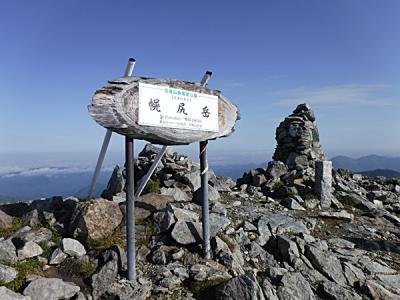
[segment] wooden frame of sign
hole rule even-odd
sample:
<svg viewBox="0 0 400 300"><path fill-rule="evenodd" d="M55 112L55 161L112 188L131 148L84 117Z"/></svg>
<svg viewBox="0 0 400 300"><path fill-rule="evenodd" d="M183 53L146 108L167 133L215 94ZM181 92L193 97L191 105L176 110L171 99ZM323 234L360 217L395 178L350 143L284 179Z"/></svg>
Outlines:
<svg viewBox="0 0 400 300"><path fill-rule="evenodd" d="M148 141L152 143L166 145L183 145L198 141L203 141L215 139L221 137L229 136L234 130L235 123L240 117L238 107L230 102L220 91L207 89L194 82L136 77L123 77L112 80L105 86L97 91L93 97L92 102L88 107L89 112L93 119L102 126L120 134L142 140ZM181 90L210 95L217 97L218 101L218 132L168 127L162 127L142 125L139 124L139 83L149 84L180 91Z"/></svg>

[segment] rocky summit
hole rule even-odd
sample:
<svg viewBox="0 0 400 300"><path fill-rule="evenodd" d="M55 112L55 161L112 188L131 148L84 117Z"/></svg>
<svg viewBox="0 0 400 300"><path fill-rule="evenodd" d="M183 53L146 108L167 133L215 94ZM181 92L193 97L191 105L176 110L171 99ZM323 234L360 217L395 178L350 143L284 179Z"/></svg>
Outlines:
<svg viewBox="0 0 400 300"><path fill-rule="evenodd" d="M127 263L125 237L126 206L125 201L125 169L116 167L101 198L83 202L73 197L57 197L25 203L14 203L0 206L0 299L209 299L252 299L294 300L307 299L400 299L400 184L397 180L382 178L370 178L341 169L335 171L321 148L314 114L308 104L301 104L278 127L276 133L277 145L273 160L262 167L248 171L235 182L231 178L214 174L213 170L208 170L210 210L211 260L202 257L202 231L199 165L182 154L167 152L156 169L142 196L135 200L137 282L126 281ZM135 162L135 182L137 187L160 149L148 143Z"/></svg>

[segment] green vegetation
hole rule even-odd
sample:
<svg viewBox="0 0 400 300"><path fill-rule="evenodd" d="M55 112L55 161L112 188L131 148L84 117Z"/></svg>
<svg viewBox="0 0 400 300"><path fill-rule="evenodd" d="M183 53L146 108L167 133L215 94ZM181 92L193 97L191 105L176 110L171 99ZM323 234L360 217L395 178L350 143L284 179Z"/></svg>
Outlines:
<svg viewBox="0 0 400 300"><path fill-rule="evenodd" d="M351 195L346 195L344 196L340 196L338 197L341 202L345 205L349 206L356 207L361 204L361 201L355 197Z"/></svg>
<svg viewBox="0 0 400 300"><path fill-rule="evenodd" d="M277 181L273 184L272 189L273 190L277 190L285 185L284 184L282 181Z"/></svg>
<svg viewBox="0 0 400 300"><path fill-rule="evenodd" d="M11 226L7 228L0 228L0 237L7 238L23 226L22 220L20 218L14 217Z"/></svg>
<svg viewBox="0 0 400 300"><path fill-rule="evenodd" d="M49 246L47 241L42 241L44 242L40 242L39 244L43 251L42 255L40 256L46 257L44 258L50 259L51 255L53 251L53 248Z"/></svg>
<svg viewBox="0 0 400 300"><path fill-rule="evenodd" d="M161 184L159 180L158 179L156 180L149 180L149 181L146 186L143 194L152 193L160 194L160 186Z"/></svg>
<svg viewBox="0 0 400 300"><path fill-rule="evenodd" d="M396 185L400 185L400 179L392 178L388 179L387 178L384 182L385 185L390 185L388 184Z"/></svg>
<svg viewBox="0 0 400 300"><path fill-rule="evenodd" d="M79 269L79 273L85 278L87 278L91 276L96 270L95 266L88 261L80 261Z"/></svg>
<svg viewBox="0 0 400 300"><path fill-rule="evenodd" d="M23 287L26 282L26 279L28 275L36 274L38 275L42 275L42 271L43 263L39 262L36 257L32 259L28 259L20 262L8 263L6 263L7 265L16 269L18 273L17 278L12 281L8 283L5 283L0 281L0 286L4 286L12 290L17 292L18 291Z"/></svg>
<svg viewBox="0 0 400 300"><path fill-rule="evenodd" d="M303 199L305 200L318 199L319 197L312 193L306 193L308 194L304 195Z"/></svg>
<svg viewBox="0 0 400 300"><path fill-rule="evenodd" d="M224 282L230 278L217 278L219 279L209 280L199 281L195 281L191 286L191 290L196 297L201 297L201 294L210 288L218 285Z"/></svg>
<svg viewBox="0 0 400 300"><path fill-rule="evenodd" d="M113 233L101 239L95 240L91 240L89 243L89 248L97 249L99 250L103 249L107 249L114 245L118 245L122 247L124 246L124 241L121 230L118 230Z"/></svg>

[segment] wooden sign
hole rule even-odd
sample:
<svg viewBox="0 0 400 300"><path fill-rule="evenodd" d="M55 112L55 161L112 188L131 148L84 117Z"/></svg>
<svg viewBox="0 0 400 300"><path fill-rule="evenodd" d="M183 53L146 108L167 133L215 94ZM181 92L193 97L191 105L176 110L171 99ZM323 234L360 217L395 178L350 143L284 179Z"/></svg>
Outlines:
<svg viewBox="0 0 400 300"><path fill-rule="evenodd" d="M236 121L239 120L239 109L218 91L205 88L196 83L183 81L156 79L139 77L123 77L109 81L107 85L96 92L88 109L90 114L97 123L106 128L123 135L132 137L136 139L146 140L152 143L167 145L176 145L189 144L196 141L204 141L227 136L233 132Z"/></svg>

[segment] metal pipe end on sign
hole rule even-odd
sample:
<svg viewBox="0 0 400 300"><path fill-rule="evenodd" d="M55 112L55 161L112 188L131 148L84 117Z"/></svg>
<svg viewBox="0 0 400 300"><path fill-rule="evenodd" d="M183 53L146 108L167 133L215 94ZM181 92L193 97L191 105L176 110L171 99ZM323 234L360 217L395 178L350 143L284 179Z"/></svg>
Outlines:
<svg viewBox="0 0 400 300"><path fill-rule="evenodd" d="M206 87L212 75L212 72L208 70L207 70L202 79L200 82L200 85L204 87Z"/></svg>

